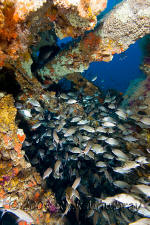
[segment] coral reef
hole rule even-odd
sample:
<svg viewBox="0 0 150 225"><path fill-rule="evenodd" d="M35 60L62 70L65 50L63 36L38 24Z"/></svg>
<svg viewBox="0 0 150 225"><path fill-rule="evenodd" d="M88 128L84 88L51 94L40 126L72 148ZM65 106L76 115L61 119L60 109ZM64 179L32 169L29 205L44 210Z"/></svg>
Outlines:
<svg viewBox="0 0 150 225"><path fill-rule="evenodd" d="M136 115L140 108L147 114L149 114L150 112L150 70L150 47L149 49L150 43L150 35L147 35L142 41L143 60L143 61L140 67L141 71L144 72L144 73L146 77L144 78L139 78L132 82L132 83L129 87L124 96L124 100L122 105L125 107L127 107L131 108L134 112Z"/></svg>
<svg viewBox="0 0 150 225"><path fill-rule="evenodd" d="M74 74L69 74L66 76L66 80L67 79L73 82L74 86L74 88L77 90L81 90L81 88L84 92L85 93L88 95L93 96L95 93L96 95L96 92L100 91L99 89L90 82L88 81L84 78L83 77L80 73L72 73Z"/></svg>
<svg viewBox="0 0 150 225"><path fill-rule="evenodd" d="M0 95L0 151L0 206L7 210L15 209L14 210L20 209L24 210L31 216L32 220L35 224L50 224L51 211L49 212L47 204L49 200L55 207L56 203L53 193L49 190L44 190L44 186L40 184L42 184L42 179L40 176L27 160L24 159L25 153L22 149L22 145L26 137L22 129L19 129L16 124L15 119L17 111L14 105L14 101L12 95L7 95L1 92Z"/></svg>
<svg viewBox="0 0 150 225"><path fill-rule="evenodd" d="M132 150L139 148L146 160L148 156L146 149L150 149L150 136L149 129L138 125L144 114L149 116L150 110L150 87L149 64L146 60L143 65L147 75L147 79L143 81L134 95L127 97L127 105L133 109L133 116L129 118L130 124L116 113L121 98L119 95L103 98L102 94L98 89L81 77L79 73L88 68L90 61L110 61L115 53L119 54L126 49L137 40L150 32L150 0L126 0L119 4L110 14L105 16L101 24L94 29L97 21L96 16L106 8L107 0L73 0L52 0L1 0L0 5L0 65L1 75L0 82L7 75L14 76L20 86L16 86L22 92L15 98L19 101L14 103L13 95L0 91L0 206L7 210L19 209L28 214L34 224L64 224L64 217L70 209L71 204L75 206L78 215L78 203L79 195L75 187L71 184L76 176L82 177L80 193L84 195L88 202L90 195L83 185L86 185L92 196L91 186L94 190L98 187L102 194L99 184L103 185L103 181L110 184L115 188L112 183L112 176L119 171L121 164L126 171L127 158L119 162L118 156L114 156L111 148L112 134L115 133L118 143L124 144L123 150L128 156L131 161L138 157L138 153L132 155ZM40 64L38 56L31 53L32 49L37 53L42 46L51 46L56 45L56 35L49 37L54 31L60 39L69 36L76 38L82 36L67 47L62 49L43 69L36 71L38 76L45 80L44 86L39 83L36 77L32 76L31 67L33 60ZM52 168L47 167L50 161L54 169L52 181L48 186L52 187L66 172L61 169L65 168L70 177L65 176L68 187L62 195L66 201L66 205L62 204L64 212L63 217L53 192L47 188L44 176L42 177L30 163L26 153L22 148L23 144L30 156L32 165L38 165L44 175L45 165L50 173ZM75 83L74 88L75 92L68 95L44 90L46 83L52 84L53 81L57 81L67 75L67 79ZM139 162L136 176L138 180L144 170ZM89 181L93 175L90 186L86 180L87 176L86 171L80 169L82 165L87 169ZM88 204L81 201L83 211L88 212ZM50 158L43 161L45 154L49 155L51 150L54 150ZM100 175L96 174L97 164L103 180L98 181ZM145 177L149 177L149 166L145 161L147 172ZM37 146L39 142L45 148L39 150ZM132 131L133 135L128 141L127 136ZM108 127L108 121L104 121L106 116L112 127ZM107 149L110 154L101 156ZM124 174L122 180L128 179L128 175ZM139 139L139 143L132 143L134 139ZM93 171L89 170L89 162L91 163ZM130 185L134 188L135 184L131 180ZM128 115L121 111L125 119ZM126 127L122 130L121 121ZM63 167L61 167L59 156L62 160ZM75 169L69 170L71 164ZM65 155L60 151L61 147L64 151ZM107 170L100 169L103 165ZM38 127L42 128L38 134ZM99 139L95 139L95 132ZM102 164L97 160L104 160ZM132 167L128 169L135 169L133 163ZM80 157L79 164L76 158ZM78 120L74 123L74 117ZM121 138L124 131L124 139ZM18 128L22 125L23 129ZM113 101L112 105L109 101Z"/></svg>
<svg viewBox="0 0 150 225"><path fill-rule="evenodd" d="M146 34L150 33L150 25L149 27L150 19L150 1L134 0L127 0L117 5L115 9L112 10L112 12L104 17L103 22L93 31L89 33L82 37L79 43L76 43L74 47L71 47L67 50L62 51L46 66L49 71L49 77L54 80L58 80L62 77L68 74L76 72L82 72L88 68L90 62L95 61L108 61L112 60L114 54L116 53L118 54L124 51L132 44L138 39L142 37ZM39 74L43 71L39 71Z"/></svg>
<svg viewBox="0 0 150 225"><path fill-rule="evenodd" d="M31 57L29 53L29 46L34 45L39 42L41 38L39 32L51 30L54 25L57 36L70 36L74 37L79 36L87 30L93 29L96 22L96 15L106 7L106 0L96 1L76 1L72 2L68 1L30 1L26 2L17 0L3 0L0 5L0 67L5 66L9 67L15 64L15 67L19 69L23 69L31 76L30 68L32 63ZM111 61L114 53L120 53L128 48L130 44L134 43L138 39L150 32L149 24L150 20L150 4L148 0L144 1L140 0L127 0L119 4L109 15L105 17L100 25L93 31L82 37L80 42L67 50L61 51L59 55L55 57L47 67L46 71L46 76L50 77L54 80L58 80L65 75L75 72L81 72L85 69L87 69L90 62L95 61Z"/></svg>
<svg viewBox="0 0 150 225"><path fill-rule="evenodd" d="M27 63L30 61L31 57L29 53L29 46L34 43L41 38L36 34L44 29L46 30L51 29L51 24L47 16L43 16L46 10L43 5L45 1L35 1L7 0L3 0L0 5L0 67L5 66L9 67L13 64L18 60L17 67L22 68L21 62ZM41 13L38 12L38 9L42 7L43 6L43 9ZM39 19L40 15L42 19ZM28 68L31 65L29 64Z"/></svg>
<svg viewBox="0 0 150 225"><path fill-rule="evenodd" d="M55 29L57 36L61 39L67 36L76 37L80 36L80 35L84 34L85 31L92 30L96 24L97 22L96 16L107 7L107 0L78 0L73 1L67 0L54 0L53 2L55 9L53 13L53 11L51 12L53 16L54 17L54 16L57 18L52 18L55 20Z"/></svg>
<svg viewBox="0 0 150 225"><path fill-rule="evenodd" d="M27 110L30 114L23 115L29 124L29 129L24 147L32 165L36 167L47 180L47 185L55 191L58 200L63 210L64 214L71 217L71 224L78 224L78 220L82 224L93 224L94 220L97 225L99 220L103 224L120 224L127 225L126 218L130 222L138 219L146 215L142 208L144 204L148 203L147 193L143 196L137 194L136 189L136 185L143 183L145 180L149 183L149 154L146 149L149 147L150 141L149 129L144 124L144 130L141 124L138 124L139 121L134 119L134 115L129 115L124 111L120 109L120 101L122 97L109 91L101 102L101 94L98 90L90 96L84 93L84 87L88 86L85 80L83 82L84 86L76 90L66 93L56 93L56 91L52 91L41 96L44 97L38 101L37 97L32 96L23 102L24 96L20 96L17 103L19 108L19 114ZM102 201L106 199L106 203L114 197L115 204L105 206ZM57 209L50 204L49 206L53 212ZM125 217L118 215L118 206L119 208L119 213L123 214ZM131 197L130 202L125 199ZM136 206L137 200L139 208ZM149 206L147 210L150 212ZM46 171L49 171L46 176Z"/></svg>

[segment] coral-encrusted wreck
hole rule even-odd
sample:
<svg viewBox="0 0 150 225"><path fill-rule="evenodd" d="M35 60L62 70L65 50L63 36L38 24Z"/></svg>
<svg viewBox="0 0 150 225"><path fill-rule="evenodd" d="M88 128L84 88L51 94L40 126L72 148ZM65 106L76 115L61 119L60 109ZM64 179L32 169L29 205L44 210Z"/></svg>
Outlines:
<svg viewBox="0 0 150 225"><path fill-rule="evenodd" d="M120 53L125 50L138 39L150 32L150 4L149 0L144 1L140 0L126 0L121 3L108 15L104 19L97 29L84 36L84 32L94 29L96 22L96 17L106 6L107 0L95 1L37 1L3 0L0 5L0 66L15 64L17 69L24 68L31 76L30 68L32 61L29 52L29 46L32 44L36 44L40 38L38 34L40 32L45 31L54 27L57 35L61 38L68 36L76 37L82 35L81 41L73 47L67 50L60 52L48 66L46 71L46 76L50 77L54 80L57 80L69 73L76 72L81 72L86 68L88 68L89 63L93 61L110 61L115 53Z"/></svg>
<svg viewBox="0 0 150 225"><path fill-rule="evenodd" d="M67 75L73 78L69 74L81 72L88 68L90 62L95 61L110 61L115 53L119 54L124 51L137 40L150 32L150 0L125 0L116 6L109 15L105 16L99 26L94 29L97 22L96 16L106 8L107 4L107 0L46 0L0 0L0 69L5 68L13 71L24 93L29 90L27 97L36 95L37 98L44 93L41 84L33 77L31 72L32 58L30 54L30 46L37 46L41 38L40 33L49 31L53 29L59 38L70 36L74 38L81 37L78 41L68 48L61 51L42 69L38 71L38 76L56 81ZM57 219L53 218L48 211L48 207L53 210L57 208L54 196L50 190L45 191L42 179L36 171L24 157L25 153L22 149L22 145L25 139L24 131L18 128L15 121L17 110L14 105L14 100L12 96L1 92L0 95L0 206L10 210L10 205L15 208L26 209L27 213L32 217L35 224L53 224ZM149 77L144 84L148 89L150 81ZM34 88L34 93L30 90ZM26 101L25 97L22 101Z"/></svg>

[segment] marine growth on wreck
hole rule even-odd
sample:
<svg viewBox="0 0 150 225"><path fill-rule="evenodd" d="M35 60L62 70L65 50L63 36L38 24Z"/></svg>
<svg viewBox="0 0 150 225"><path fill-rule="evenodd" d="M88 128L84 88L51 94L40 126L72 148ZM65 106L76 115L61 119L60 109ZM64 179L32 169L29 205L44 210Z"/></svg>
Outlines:
<svg viewBox="0 0 150 225"><path fill-rule="evenodd" d="M26 225L107 225L150 225L150 90L150 0L123 0L118 2L110 0L60 0L0 0L0 7L0 225ZM143 75L132 81L125 92L118 91L117 83L108 89L104 86L105 81L100 78L102 72L95 74L95 71L88 70L92 62L105 62L109 64L117 54L127 54L126 50L138 40L141 40L140 50L142 54L139 69ZM115 7L109 8L110 1ZM101 82L96 82L99 78ZM122 60L129 56L125 56Z"/></svg>

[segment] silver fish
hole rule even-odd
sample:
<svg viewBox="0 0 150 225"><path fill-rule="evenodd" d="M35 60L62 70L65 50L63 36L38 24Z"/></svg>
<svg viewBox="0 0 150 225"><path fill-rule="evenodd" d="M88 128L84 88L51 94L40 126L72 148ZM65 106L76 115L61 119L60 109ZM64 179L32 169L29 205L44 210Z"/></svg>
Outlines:
<svg viewBox="0 0 150 225"><path fill-rule="evenodd" d="M86 141L90 140L92 138L88 136L82 136L83 140Z"/></svg>
<svg viewBox="0 0 150 225"><path fill-rule="evenodd" d="M73 119L69 122L74 122L72 123L77 122L78 122L83 118L79 117L76 117L72 118Z"/></svg>
<svg viewBox="0 0 150 225"><path fill-rule="evenodd" d="M125 161L129 159L127 155L122 151L118 149L112 149L113 154L115 154L120 160L120 158Z"/></svg>
<svg viewBox="0 0 150 225"><path fill-rule="evenodd" d="M101 202L107 204L105 205L109 205L113 204L113 202L117 201L124 204L124 207L130 207L132 205L136 207L138 207L143 206L142 202L131 194L123 193L119 194L118 194L114 196L105 198L106 199L101 199Z"/></svg>
<svg viewBox="0 0 150 225"><path fill-rule="evenodd" d="M104 122L102 125L105 127L115 127L117 125L115 123L109 122Z"/></svg>
<svg viewBox="0 0 150 225"><path fill-rule="evenodd" d="M121 167L115 167L117 168L113 169L114 171L122 174L128 173L132 170L130 169L133 169L139 166L139 164L133 161L128 161Z"/></svg>
<svg viewBox="0 0 150 225"><path fill-rule="evenodd" d="M18 217L17 222L18 224L20 221L24 221L30 224L33 224L34 222L33 218L28 214L24 211L20 209L11 209L3 210L2 208L2 212L3 211L1 216L2 216L7 212L9 212L17 216Z"/></svg>
<svg viewBox="0 0 150 225"><path fill-rule="evenodd" d="M114 159L114 156L108 153L104 153L103 156L103 158L109 159L113 160L111 159Z"/></svg>
<svg viewBox="0 0 150 225"><path fill-rule="evenodd" d="M130 225L149 225L150 223L150 219L148 218L142 218L137 220L134 222L128 224Z"/></svg>
<svg viewBox="0 0 150 225"><path fill-rule="evenodd" d="M150 118L148 117L144 117L146 118L143 118L139 121L146 125L150 125Z"/></svg>
<svg viewBox="0 0 150 225"><path fill-rule="evenodd" d="M47 168L43 175L43 180L50 176L50 175L52 172L52 168L48 167L50 168Z"/></svg>
<svg viewBox="0 0 150 225"><path fill-rule="evenodd" d="M109 137L107 137L103 135L100 136L99 137L98 135L97 140L102 140L103 141L107 139Z"/></svg>
<svg viewBox="0 0 150 225"><path fill-rule="evenodd" d="M66 94L62 93L60 94L60 98L67 100L69 98Z"/></svg>
<svg viewBox="0 0 150 225"><path fill-rule="evenodd" d="M129 142L136 142L138 139L132 136L125 136L127 137L123 137L123 139Z"/></svg>
<svg viewBox="0 0 150 225"><path fill-rule="evenodd" d="M93 82L97 80L97 76L95 76L91 81Z"/></svg>
<svg viewBox="0 0 150 225"><path fill-rule="evenodd" d="M102 212L102 214L105 219L108 223L110 225L111 225L111 223L108 215L105 209L103 209Z"/></svg>
<svg viewBox="0 0 150 225"><path fill-rule="evenodd" d="M100 146L102 145L97 144L93 144L91 148L91 150L97 154L103 154L105 152L104 147Z"/></svg>
<svg viewBox="0 0 150 225"><path fill-rule="evenodd" d="M127 115L126 114L122 109L118 109L115 113L122 119L127 119Z"/></svg>
<svg viewBox="0 0 150 225"><path fill-rule="evenodd" d="M87 143L85 150L84 148L83 153L86 155L90 150L92 145L89 141L88 144Z"/></svg>
<svg viewBox="0 0 150 225"><path fill-rule="evenodd" d="M129 184L123 181L117 180L118 181L114 181L113 184L118 187L122 189L125 188L129 188L131 186Z"/></svg>
<svg viewBox="0 0 150 225"><path fill-rule="evenodd" d="M150 207L146 206L147 207L141 207L143 206L140 207L137 209L136 210L137 213L143 216L144 215L146 217L150 217ZM146 223L146 225L147 225L147 224ZM148 223L148 225L149 225L149 224Z"/></svg>
<svg viewBox="0 0 150 225"><path fill-rule="evenodd" d="M113 179L111 175L108 171L109 170L105 169L104 172L106 179L111 183L113 183Z"/></svg>
<svg viewBox="0 0 150 225"><path fill-rule="evenodd" d="M115 109L116 108L115 104L111 103L112 104L108 105L108 108L111 109Z"/></svg>
<svg viewBox="0 0 150 225"><path fill-rule="evenodd" d="M105 117L101 120L105 122L115 123L115 121L112 117L106 116L108 117Z"/></svg>
<svg viewBox="0 0 150 225"><path fill-rule="evenodd" d="M149 162L146 157L142 156L140 156L135 159L135 160L137 163L144 164L149 164Z"/></svg>
<svg viewBox="0 0 150 225"><path fill-rule="evenodd" d="M96 163L96 166L99 167L107 167L107 164L104 162L100 161Z"/></svg>
<svg viewBox="0 0 150 225"><path fill-rule="evenodd" d="M31 110L19 110L20 113L27 118L31 118L32 117Z"/></svg>
<svg viewBox="0 0 150 225"><path fill-rule="evenodd" d="M132 186L132 190L133 192L137 190L136 189L140 192L146 195L146 196L150 197L150 186L143 184L137 184L139 185L134 185Z"/></svg>
<svg viewBox="0 0 150 225"><path fill-rule="evenodd" d="M72 127L72 128L67 129L64 135L64 137L67 137L72 135L76 132L76 128Z"/></svg>
<svg viewBox="0 0 150 225"><path fill-rule="evenodd" d="M108 131L103 127L97 127L95 130L96 132L105 133Z"/></svg>
<svg viewBox="0 0 150 225"><path fill-rule="evenodd" d="M79 185L81 181L81 177L77 177L79 178L76 178L72 186L72 187L74 190L77 189L77 188Z"/></svg>
<svg viewBox="0 0 150 225"><path fill-rule="evenodd" d="M35 130L36 129L41 126L42 123L40 122L35 123L37 124L32 125L31 129Z"/></svg>
<svg viewBox="0 0 150 225"><path fill-rule="evenodd" d="M94 160L95 158L94 153L90 150L86 155L90 158Z"/></svg>
<svg viewBox="0 0 150 225"><path fill-rule="evenodd" d="M80 125L84 125L90 122L87 120L81 120L76 124Z"/></svg>
<svg viewBox="0 0 150 225"><path fill-rule="evenodd" d="M73 99L69 99L67 102L67 104L73 104L77 103L77 100Z"/></svg>
<svg viewBox="0 0 150 225"><path fill-rule="evenodd" d="M56 131L55 129L53 132L53 138L57 145L58 144L59 144L60 141Z"/></svg>
<svg viewBox="0 0 150 225"><path fill-rule="evenodd" d="M82 153L81 149L77 147L73 147L72 149L71 147L69 151L72 153L78 154Z"/></svg>
<svg viewBox="0 0 150 225"><path fill-rule="evenodd" d="M59 170L61 165L61 161L59 160L57 160L54 166L54 171L55 173L59 173Z"/></svg>
<svg viewBox="0 0 150 225"><path fill-rule="evenodd" d="M29 101L30 104L36 107L41 107L40 103L36 100L31 98L30 97L27 101L27 104Z"/></svg>
<svg viewBox="0 0 150 225"><path fill-rule="evenodd" d="M112 145L110 146L115 146L119 145L119 143L116 139L112 138L109 138L105 140L106 143Z"/></svg>
<svg viewBox="0 0 150 225"><path fill-rule="evenodd" d="M95 131L95 129L94 128L87 125L83 125L85 126L82 126L78 129L80 130L84 130L90 133L94 133Z"/></svg>

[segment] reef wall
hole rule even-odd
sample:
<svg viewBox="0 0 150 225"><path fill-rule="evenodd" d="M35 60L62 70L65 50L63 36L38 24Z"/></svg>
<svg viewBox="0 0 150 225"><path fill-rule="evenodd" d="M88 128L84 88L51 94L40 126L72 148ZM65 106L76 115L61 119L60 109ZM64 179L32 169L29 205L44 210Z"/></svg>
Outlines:
<svg viewBox="0 0 150 225"><path fill-rule="evenodd" d="M49 190L45 190L44 183L39 173L37 173L35 168L30 166L32 165L24 158L25 153L22 149L22 145L26 137L23 130L18 128L15 121L17 110L14 105L14 100L11 95L7 95L1 92L0 95L0 153L0 207L2 207L6 210L11 211L17 216L18 210L21 210L23 216L26 212L26 217L28 224L50 224L50 217L52 222L56 221L56 219L52 218L50 211L48 209L48 202L52 202L53 208L56 204L54 194Z"/></svg>
<svg viewBox="0 0 150 225"><path fill-rule="evenodd" d="M50 71L49 73L49 77L54 80L57 80L69 73L78 72L82 72L88 68L90 62L95 61L108 61L112 60L114 54L116 53L118 54L126 50L132 44L138 39L142 37L146 34L150 33L150 25L149 27L150 19L150 1L144 1L136 0L134 1L128 0L121 3L114 8L110 14L106 15L103 20L99 27L93 31L87 34L81 38L81 41L72 48L61 52L48 64L46 68Z"/></svg>
<svg viewBox="0 0 150 225"><path fill-rule="evenodd" d="M40 32L46 32L53 29L59 38L70 36L74 38L81 36L81 40L77 43L67 49L60 51L43 69L38 71L38 75L52 80L57 81L68 74L68 79L73 80L78 83L79 78L75 79L70 74L83 71L88 68L90 62L95 61L108 61L112 60L114 53L118 54L125 50L138 39L142 37L146 34L150 33L150 0L126 0L121 3L108 15L103 20L99 27L94 30L97 21L96 16L106 8L107 0L102 0L96 1L92 0L60 1L52 0L43 1L31 0L24 1L20 0L1 0L0 5L0 68L8 68L13 70L24 94L20 98L23 102L32 97L38 100L40 98L49 106L49 98L51 101L52 109L56 107L55 102L52 97L56 94L51 92L51 96L44 92L41 85L31 73L31 66L33 62L30 53L30 45L37 46L41 39ZM16 121L16 116L17 110L14 105L14 100L12 96L2 92L0 94L0 191L0 206L10 211L10 205L15 209L26 210L29 216L29 220L37 224L53 224L55 220L48 211L47 202L51 202L52 206L57 207L54 195L50 190L46 190L41 177L25 158L25 153L22 149L22 145L25 139L25 135L23 130L18 128ZM149 76L141 88L138 95L146 96L145 104L149 104L149 93L144 91L143 86L149 90L149 83L150 81ZM84 88L93 94L93 88L88 82ZM30 206L34 205L34 209Z"/></svg>
<svg viewBox="0 0 150 225"><path fill-rule="evenodd" d="M19 0L3 0L0 6L0 66L6 66L10 67L14 63L16 68L25 70L28 75L32 76L30 69L32 61L29 51L29 46L38 43L40 36L37 34L42 31L50 30L54 27L56 34L61 38L68 36L76 37L83 35L80 42L67 50L61 51L50 63L44 70L45 72L40 71L39 74L41 73L53 80L58 80L62 77L70 73L77 72L82 72L87 69L90 62L95 61L110 61L115 53L120 53L125 50L138 39L150 32L150 3L148 0L144 1L140 0L127 0L117 5L115 9L112 10L110 14L106 15L99 27L84 36L84 32L94 29L96 22L96 17L106 6L107 1L75 1L74 3L71 1L30 1L25 3Z"/></svg>

